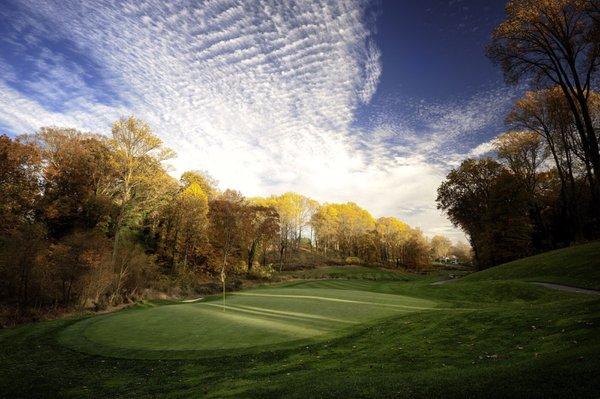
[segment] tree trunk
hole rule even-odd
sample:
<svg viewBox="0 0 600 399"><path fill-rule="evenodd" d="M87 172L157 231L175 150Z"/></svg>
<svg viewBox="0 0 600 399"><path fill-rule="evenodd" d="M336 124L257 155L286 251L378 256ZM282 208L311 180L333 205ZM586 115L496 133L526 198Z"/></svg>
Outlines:
<svg viewBox="0 0 600 399"><path fill-rule="evenodd" d="M600 194L598 191L598 179L600 172L600 155L598 152L598 145L590 115L586 99L581 99L574 87L570 87L563 81L560 85L567 101L569 107L573 116L576 127L579 134L585 157L587 162L591 163L591 168L594 174L589 174L588 178L589 182L592 199L592 203L597 203L600 199ZM599 211L595 206L593 211L596 217Z"/></svg>
<svg viewBox="0 0 600 399"><path fill-rule="evenodd" d="M281 273L283 266L283 260L285 249L285 244L281 243L280 246L279 266L279 270Z"/></svg>
<svg viewBox="0 0 600 399"><path fill-rule="evenodd" d="M225 303L226 287L225 283L226 279L226 272L225 272L227 260L227 252L224 252L224 256L222 268L220 278L221 278L222 286L222 310L225 311Z"/></svg>
<svg viewBox="0 0 600 399"><path fill-rule="evenodd" d="M124 209L123 207L120 211L116 222L114 239L113 244L112 258L112 262L116 267L119 241L120 237L120 231L123 223L124 217L123 212L124 214Z"/></svg>
<svg viewBox="0 0 600 399"><path fill-rule="evenodd" d="M118 275L117 284L115 288L115 290L111 296L109 301L111 304L115 304L114 302L117 297L119 296L123 280L123 279L127 273L128 266L123 267L123 263L121 263L121 267L119 272Z"/></svg>
<svg viewBox="0 0 600 399"><path fill-rule="evenodd" d="M257 242L258 241L254 240L251 245L250 249L248 252L247 265L248 263L248 271L250 272L252 270L254 258L255 257Z"/></svg>

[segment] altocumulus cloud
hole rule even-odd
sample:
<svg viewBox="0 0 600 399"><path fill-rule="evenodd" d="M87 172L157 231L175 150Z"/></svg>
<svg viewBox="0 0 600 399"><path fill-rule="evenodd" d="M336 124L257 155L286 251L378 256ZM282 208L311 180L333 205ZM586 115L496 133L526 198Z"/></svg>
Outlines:
<svg viewBox="0 0 600 399"><path fill-rule="evenodd" d="M506 93L495 93L460 104L417 106L415 117L421 119L419 130L393 118L383 118L374 127L359 129L353 124L357 108L368 103L377 89L382 70L367 4L361 0L285 1L124 1L14 0L0 10L5 51L0 61L0 126L16 133L29 132L45 125L70 126L98 132L108 132L110 123L121 115L133 114L148 121L162 139L180 154L173 164L175 174L187 169L206 169L219 180L222 187L234 187L251 196L294 190L324 201L355 201L377 215L397 215L431 234L444 233L456 238L461 237L434 207L435 189L447 171L469 149L455 147L462 134L486 128L505 103Z"/></svg>

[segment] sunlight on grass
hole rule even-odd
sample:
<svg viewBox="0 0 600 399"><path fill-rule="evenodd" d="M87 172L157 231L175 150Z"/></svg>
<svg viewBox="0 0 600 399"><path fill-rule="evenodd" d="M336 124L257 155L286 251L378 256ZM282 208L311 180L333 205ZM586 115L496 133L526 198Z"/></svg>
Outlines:
<svg viewBox="0 0 600 399"><path fill-rule="evenodd" d="M170 306L147 307L128 310L91 321L85 320L64 330L62 342L76 349L94 352L94 345L105 348L102 353L125 350L175 351L196 350L218 350L232 348L249 348L259 346L279 344L304 339L335 336L346 333L349 328L360 328L377 319L419 311L435 309L435 302L406 296L355 290L332 290L318 286L302 289L290 287L262 288L247 292L231 294L224 305L218 300L199 303L189 303ZM76 334L83 334L86 343L81 344L81 340L67 338Z"/></svg>
<svg viewBox="0 0 600 399"><path fill-rule="evenodd" d="M330 317L326 317L313 314L304 313L287 311L287 312L270 309L253 307L247 306L238 306L237 309L242 309L259 310L263 312L268 314L281 315L287 315L299 318L320 320L337 322L340 323L345 323L354 324L359 323L355 321L339 319Z"/></svg>
<svg viewBox="0 0 600 399"><path fill-rule="evenodd" d="M326 301L356 304L378 306L397 308L413 309L424 310L430 310L434 308L430 307L422 307L416 306L398 305L372 302L353 300L335 298L327 297L304 295L294 295L272 294L239 293L235 295L248 296L271 297L283 298L306 299L311 300Z"/></svg>
<svg viewBox="0 0 600 399"><path fill-rule="evenodd" d="M252 327L267 330L275 330L279 331L300 337L309 337L323 333L323 330L306 327L289 322L281 322L261 317L251 316L243 313L250 313L256 315L267 316L271 316L264 312L250 311L229 306L225 306L225 309L235 311L235 313L214 309L214 311L211 315L212 317L221 318L234 322L245 328ZM216 307L218 306L220 310L222 305L211 305Z"/></svg>

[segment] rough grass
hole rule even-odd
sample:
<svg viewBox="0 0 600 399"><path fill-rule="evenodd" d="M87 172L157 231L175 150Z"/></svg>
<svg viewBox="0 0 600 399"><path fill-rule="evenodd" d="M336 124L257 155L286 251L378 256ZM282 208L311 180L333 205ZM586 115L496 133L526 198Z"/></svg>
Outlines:
<svg viewBox="0 0 600 399"><path fill-rule="evenodd" d="M395 313L383 317L359 316L360 323L339 329L333 320L318 320L344 334L309 336L300 341L256 346L254 350L231 348L209 356L198 356L186 359L134 359L90 354L87 348L75 349L61 341L65 335L85 337L86 327L79 336L72 330L98 319L98 327L106 321L105 330L89 330L90 338L110 343L109 349L117 352L127 339L135 341L139 348L127 350L151 352L138 346L158 344L142 342L151 338L153 328L137 323L127 326L128 320L144 319L184 309L195 312L195 305L147 304L109 316L38 323L0 331L0 396L10 398L60 397L213 398L267 397L305 397L520 398L597 398L599 390L600 356L600 299L596 296L559 292L530 284L512 276L506 281L471 278L448 285L431 285L434 277L416 277L412 281L351 279L297 281L240 293L275 294L270 297L244 296L232 297L230 304L242 308L262 308L256 318L296 324L308 315L329 318L354 318L352 311L362 312L358 304L350 302L320 301L319 306L336 304L329 310L307 308L306 299L292 296L313 296L344 300L361 295L361 301L404 305L419 298L438 305L435 309ZM531 275L522 279L542 280L544 275ZM108 342L107 334L116 334L118 342ZM172 343L162 340L159 345L180 345L174 338ZM153 327L169 332L162 321ZM112 329L139 328L129 333ZM241 337L248 326L240 323ZM173 324L170 330L174 335L179 325ZM308 320L303 326L315 327ZM88 340L95 347L103 346Z"/></svg>
<svg viewBox="0 0 600 399"><path fill-rule="evenodd" d="M381 280L408 281L414 279L414 275L397 270L393 270L375 267L370 267L351 265L345 266L338 266L320 267L306 270L286 271L280 273L280 275L299 279L348 279L371 280Z"/></svg>
<svg viewBox="0 0 600 399"><path fill-rule="evenodd" d="M465 277L464 281L501 280L519 280L555 283L593 289L600 289L600 241L548 252L508 263Z"/></svg>

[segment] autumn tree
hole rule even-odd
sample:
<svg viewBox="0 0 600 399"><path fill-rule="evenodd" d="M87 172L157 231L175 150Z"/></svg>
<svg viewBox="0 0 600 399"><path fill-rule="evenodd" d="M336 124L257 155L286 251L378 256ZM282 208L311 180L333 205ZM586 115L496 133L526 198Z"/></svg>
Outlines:
<svg viewBox="0 0 600 399"><path fill-rule="evenodd" d="M339 251L339 243L337 239L338 233L338 208L327 204L324 204L318 208L311 218L311 224L313 231L315 247L319 250L326 254L331 251Z"/></svg>
<svg viewBox="0 0 600 399"><path fill-rule="evenodd" d="M41 278L39 265L43 262L45 227L35 219L42 193L41 180L42 161L39 149L36 145L2 135L0 139L0 297L16 300L22 312L30 304Z"/></svg>
<svg viewBox="0 0 600 399"><path fill-rule="evenodd" d="M156 200L158 196L163 195L162 189L170 183L164 170L161 166L161 162L172 157L174 153L163 145L162 141L152 132L148 124L134 117L122 118L113 124L111 144L114 156L117 176L115 187L115 199L118 209L114 224L114 235L113 258L116 256L121 230L141 205L148 205L151 201Z"/></svg>
<svg viewBox="0 0 600 399"><path fill-rule="evenodd" d="M210 236L211 244L219 256L220 270L220 278L222 285L223 304L225 301L225 296L227 272L230 267L230 263L235 254L240 250L240 239L241 233L240 218L244 205L244 197L238 192L231 190L227 190L216 199L210 202L209 216L210 222Z"/></svg>
<svg viewBox="0 0 600 399"><path fill-rule="evenodd" d="M544 241L548 239L547 227L542 216L543 205L540 200L540 184L539 180L540 172L540 168L544 163L548 157L548 152L547 147L541 137L533 131L509 131L496 138L494 145L498 158L509 170L512 174L523 187L527 195L531 217L534 223L534 245L541 246Z"/></svg>
<svg viewBox="0 0 600 399"><path fill-rule="evenodd" d="M471 253L472 251L471 246L461 241L454 244L451 249L451 254L456 257L459 263L467 264L471 262L472 255Z"/></svg>
<svg viewBox="0 0 600 399"><path fill-rule="evenodd" d="M430 242L431 255L432 259L443 259L447 257L451 252L452 248L452 244L450 240L446 237L441 235L435 235Z"/></svg>
<svg viewBox="0 0 600 399"><path fill-rule="evenodd" d="M279 215L274 207L268 207L259 205L245 204L241 210L241 231L243 244L246 252L246 259L248 271L252 271L258 250L262 246L264 260L267 246L277 238L280 229L279 220Z"/></svg>
<svg viewBox="0 0 600 399"><path fill-rule="evenodd" d="M111 196L112 186L116 176L111 152L106 139L98 135L82 133L74 129L45 127L29 138L40 148L45 167L43 171L43 198L41 206L45 221L52 236L58 238L69 233L78 228L94 228L100 223L104 223L113 211Z"/></svg>
<svg viewBox="0 0 600 399"><path fill-rule="evenodd" d="M487 158L482 160L467 159L457 168L452 170L438 189L437 203L439 209L444 210L454 225L461 228L469 237L477 265L481 269L526 255L530 249L531 224L527 211L527 195L521 184L500 164L494 160Z"/></svg>
<svg viewBox="0 0 600 399"><path fill-rule="evenodd" d="M410 235L410 227L405 223L394 217L382 217L377 219L375 228L377 233L380 244L380 253L381 261L385 263L393 262L397 267L404 263L404 249Z"/></svg>
<svg viewBox="0 0 600 399"><path fill-rule="evenodd" d="M176 205L178 208L178 225L179 231L177 244L179 253L183 255L183 262L185 268L188 263L188 258L192 256L196 257L204 252L207 241L208 213L208 196L196 182L191 182L181 193L177 198Z"/></svg>
<svg viewBox="0 0 600 399"><path fill-rule="evenodd" d="M46 230L44 225L34 220L28 220L23 223L12 227L9 231L5 231L0 238L0 296L6 301L17 304L20 313L24 314L29 307L41 306L47 274L47 251Z"/></svg>
<svg viewBox="0 0 600 399"><path fill-rule="evenodd" d="M543 86L560 88L570 112L585 154L591 165L591 187L596 204L600 199L600 155L597 135L590 107L590 98L600 57L600 45L597 12L588 0L511 0L506 7L507 18L494 30L492 41L488 48L488 55L496 62L500 64L508 81L514 83L531 77L536 84Z"/></svg>
<svg viewBox="0 0 600 399"><path fill-rule="evenodd" d="M0 135L0 233L4 233L16 226L33 220L35 210L42 191L40 184L40 175L42 168L40 151L36 145L29 143L24 143L19 140L14 140L4 135Z"/></svg>
<svg viewBox="0 0 600 399"><path fill-rule="evenodd" d="M55 290L63 305L70 305L85 306L88 300L95 306L99 306L105 294L108 290L112 282L112 266L110 256L110 241L101 232L93 230L75 232L64 237L58 242L49 246L48 261L52 268L52 279L55 283Z"/></svg>
<svg viewBox="0 0 600 399"><path fill-rule="evenodd" d="M430 249L427 239L419 229L411 229L407 240L404 244L404 264L407 268L415 270L421 270L425 268L429 265L430 261L429 257Z"/></svg>
<svg viewBox="0 0 600 399"><path fill-rule="evenodd" d="M130 265L134 265L127 256L119 260L117 254L126 252L119 251L120 240L124 227L130 227L141 222L145 214L160 206L165 199L176 189L177 185L174 179L167 174L161 162L175 155L172 151L164 147L161 140L152 132L148 124L134 117L127 117L115 122L112 128L112 138L110 143L115 161L116 175L114 190L114 200L117 210L113 225L114 232L112 258L115 265L117 277L111 303L119 296L125 280L130 274Z"/></svg>
<svg viewBox="0 0 600 399"><path fill-rule="evenodd" d="M188 264L197 265L205 261L208 250L208 197L197 182L193 181L181 189L164 208L160 231L160 237L163 248L162 253L170 259L171 271L172 275L176 273L178 264L181 263L184 271L188 271Z"/></svg>
<svg viewBox="0 0 600 399"><path fill-rule="evenodd" d="M375 229L375 220L369 212L361 208L355 203L350 202L345 204L336 205L338 208L338 238L340 250L344 256L356 256L360 257L365 255L369 247L368 242L366 246L365 241L370 239L369 233Z"/></svg>
<svg viewBox="0 0 600 399"><path fill-rule="evenodd" d="M280 270L287 260L291 250L298 250L304 229L308 227L317 206L317 202L309 198L293 192L288 192L278 196L274 195L267 198L253 198L252 201L255 204L274 208L279 216L279 224L280 228L279 235L279 258Z"/></svg>
<svg viewBox="0 0 600 399"><path fill-rule="evenodd" d="M499 159L503 161L509 169L523 184L532 197L534 196L538 186L537 178L540 166L545 162L548 156L546 148L539 135L533 132L527 131L509 131L496 138L494 145Z"/></svg>
<svg viewBox="0 0 600 399"><path fill-rule="evenodd" d="M316 240L319 246L322 247L335 249L342 257L362 257L366 255L371 251L376 249L375 236L371 233L375 232L375 220L371 214L354 203L349 202L344 204L324 204L318 208L312 219L312 224L315 231Z"/></svg>
<svg viewBox="0 0 600 399"><path fill-rule="evenodd" d="M559 207L569 239L580 237L582 233L583 223L582 211L589 209L590 216L596 212L593 202L593 181L592 166L582 146L573 118L562 92L558 87L549 89L526 93L524 97L516 102L507 118L507 123L512 127L536 133L542 138L554 165L554 170L559 180ZM586 203L585 197L592 197L591 209ZM587 186L582 183L581 175L588 182ZM595 92L591 94L591 99L596 98ZM587 196L585 191L590 192Z"/></svg>
<svg viewBox="0 0 600 399"><path fill-rule="evenodd" d="M197 184L207 197L208 201L215 199L219 194L218 186L218 182L205 171L193 170L195 171L187 171L182 174L180 178L180 181L183 186L186 187L193 183Z"/></svg>

